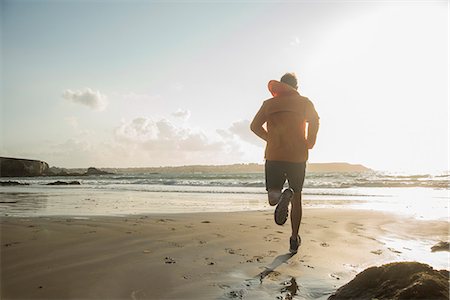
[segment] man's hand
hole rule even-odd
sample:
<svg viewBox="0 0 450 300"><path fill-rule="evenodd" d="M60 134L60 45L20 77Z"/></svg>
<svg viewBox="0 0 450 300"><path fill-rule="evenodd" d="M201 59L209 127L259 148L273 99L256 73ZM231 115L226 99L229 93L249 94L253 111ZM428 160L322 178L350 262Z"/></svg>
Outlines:
<svg viewBox="0 0 450 300"><path fill-rule="evenodd" d="M309 121L308 124L308 133L306 141L306 144L308 149L312 149L313 148L315 144L319 126L319 119L315 119L317 120Z"/></svg>
<svg viewBox="0 0 450 300"><path fill-rule="evenodd" d="M314 146L315 144L315 140L314 142L309 140L308 138L306 141L306 143L307 149L311 150Z"/></svg>
<svg viewBox="0 0 450 300"><path fill-rule="evenodd" d="M259 137L265 141L267 141L267 136L268 134L266 130L263 126L264 123L266 123L266 117L262 105L259 111L258 111L253 120L250 126L250 129Z"/></svg>

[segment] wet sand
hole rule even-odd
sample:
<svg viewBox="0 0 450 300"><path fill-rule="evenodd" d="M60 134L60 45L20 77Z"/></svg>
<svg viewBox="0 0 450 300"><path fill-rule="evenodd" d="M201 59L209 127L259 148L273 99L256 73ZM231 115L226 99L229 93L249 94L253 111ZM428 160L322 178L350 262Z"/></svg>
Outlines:
<svg viewBox="0 0 450 300"><path fill-rule="evenodd" d="M396 261L414 260L431 264L437 269L448 268L448 252L431 252L431 246L440 241L448 241L448 221L424 221L376 211L343 209L308 208L304 210L301 232L303 242L296 256L288 253L290 226L289 220L283 227L275 225L271 211L130 216L126 217L93 217L88 219L68 217L1 218L1 299L33 298L76 299L253 299L326 298L338 288L353 279L357 273L368 267Z"/></svg>

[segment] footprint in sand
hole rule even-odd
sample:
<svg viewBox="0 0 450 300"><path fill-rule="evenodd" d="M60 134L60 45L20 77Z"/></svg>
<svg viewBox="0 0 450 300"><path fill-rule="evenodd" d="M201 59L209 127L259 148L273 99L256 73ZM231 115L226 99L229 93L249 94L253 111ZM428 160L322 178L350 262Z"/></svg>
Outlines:
<svg viewBox="0 0 450 300"><path fill-rule="evenodd" d="M270 242L279 242L280 240L280 238L274 236L273 234L270 234L264 237L264 239L265 241Z"/></svg>
<svg viewBox="0 0 450 300"><path fill-rule="evenodd" d="M231 288L229 285L223 284L217 283L219 284L212 284L224 290Z"/></svg>
<svg viewBox="0 0 450 300"><path fill-rule="evenodd" d="M380 249L373 251L370 252L376 255L380 255L384 252Z"/></svg>
<svg viewBox="0 0 450 300"><path fill-rule="evenodd" d="M5 247L9 247L13 245L20 244L20 242L10 242L12 243L8 243L4 244Z"/></svg>
<svg viewBox="0 0 450 300"><path fill-rule="evenodd" d="M393 248L389 248L387 249L394 253L398 253L399 254L403 252L397 250Z"/></svg>
<svg viewBox="0 0 450 300"><path fill-rule="evenodd" d="M246 260L247 263L260 262L264 259L263 256L253 256L253 258L249 259Z"/></svg>
<svg viewBox="0 0 450 300"><path fill-rule="evenodd" d="M236 254L236 251L233 249L229 248L225 248L225 251L229 254Z"/></svg>
<svg viewBox="0 0 450 300"><path fill-rule="evenodd" d="M337 275L333 273L331 273L330 276L331 277L337 280L340 280L340 277Z"/></svg>
<svg viewBox="0 0 450 300"><path fill-rule="evenodd" d="M160 219L155 222L157 223L164 223L174 221L173 219L169 219L165 218L167 219Z"/></svg>
<svg viewBox="0 0 450 300"><path fill-rule="evenodd" d="M242 290L235 290L231 291L226 294L228 299L243 299L243 298L245 294L245 290L241 289Z"/></svg>
<svg viewBox="0 0 450 300"><path fill-rule="evenodd" d="M140 299L144 299L148 298L148 294L147 296L144 291L140 290L135 290L134 292L133 290L130 296L132 300Z"/></svg>
<svg viewBox="0 0 450 300"><path fill-rule="evenodd" d="M207 257L205 258L204 258L206 262L207 265L215 265L215 264L214 260L213 262L211 258Z"/></svg>
<svg viewBox="0 0 450 300"><path fill-rule="evenodd" d="M236 250L231 248L225 248L225 251L229 254L234 254L242 256L246 256L243 254L239 253L242 249L240 248Z"/></svg>
<svg viewBox="0 0 450 300"><path fill-rule="evenodd" d="M182 248L185 246L176 242L168 242L168 245L172 247L181 248Z"/></svg>
<svg viewBox="0 0 450 300"><path fill-rule="evenodd" d="M173 258L169 257L165 257L165 263L168 264L175 264L176 262Z"/></svg>
<svg viewBox="0 0 450 300"><path fill-rule="evenodd" d="M264 277L271 280L276 281L281 274L280 272L276 271L272 271L270 272Z"/></svg>

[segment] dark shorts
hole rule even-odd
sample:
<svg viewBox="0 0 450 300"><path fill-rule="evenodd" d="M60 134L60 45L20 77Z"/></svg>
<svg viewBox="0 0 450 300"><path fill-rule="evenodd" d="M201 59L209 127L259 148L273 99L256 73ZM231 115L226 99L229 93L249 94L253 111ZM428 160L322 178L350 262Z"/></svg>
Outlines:
<svg viewBox="0 0 450 300"><path fill-rule="evenodd" d="M273 189L282 190L283 187L286 180L288 180L289 187L293 189L295 193L296 192L301 192L304 184L306 163L297 163L281 161L266 161L265 166L265 170L266 190Z"/></svg>

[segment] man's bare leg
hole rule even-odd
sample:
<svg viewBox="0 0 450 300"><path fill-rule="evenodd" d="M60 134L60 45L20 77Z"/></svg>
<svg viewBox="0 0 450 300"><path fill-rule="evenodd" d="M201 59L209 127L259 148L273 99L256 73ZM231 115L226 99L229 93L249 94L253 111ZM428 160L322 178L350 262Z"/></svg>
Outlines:
<svg viewBox="0 0 450 300"><path fill-rule="evenodd" d="M302 217L302 213L301 192L295 192L294 195L293 199L291 201L291 213L290 217L291 217L292 238L295 239L297 238L301 221Z"/></svg>
<svg viewBox="0 0 450 300"><path fill-rule="evenodd" d="M274 206L278 204L281 194L281 189L269 189L268 194L268 201L270 206Z"/></svg>

